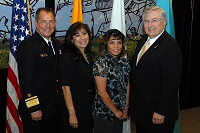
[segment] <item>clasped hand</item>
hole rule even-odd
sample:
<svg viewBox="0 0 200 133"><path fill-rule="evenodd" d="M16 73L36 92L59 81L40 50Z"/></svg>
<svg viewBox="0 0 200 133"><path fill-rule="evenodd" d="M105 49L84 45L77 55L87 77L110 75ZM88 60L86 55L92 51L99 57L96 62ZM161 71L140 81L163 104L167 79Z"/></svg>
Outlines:
<svg viewBox="0 0 200 133"><path fill-rule="evenodd" d="M125 122L128 118L128 108L124 108L126 109L122 112L121 110L116 110L114 113L116 117L120 120L125 120Z"/></svg>
<svg viewBox="0 0 200 133"><path fill-rule="evenodd" d="M155 112L154 113L152 117L152 122L155 124L163 124L164 123L164 119L166 117Z"/></svg>

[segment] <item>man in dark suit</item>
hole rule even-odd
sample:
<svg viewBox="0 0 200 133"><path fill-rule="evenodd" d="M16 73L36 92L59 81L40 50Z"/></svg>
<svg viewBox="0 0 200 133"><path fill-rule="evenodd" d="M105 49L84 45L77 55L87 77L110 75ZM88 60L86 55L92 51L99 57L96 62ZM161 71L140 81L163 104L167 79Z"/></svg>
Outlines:
<svg viewBox="0 0 200 133"><path fill-rule="evenodd" d="M19 102L18 112L22 119L23 129L24 133L54 133L59 132L59 127L58 123L59 123L58 117L60 96L60 89L58 81L58 75L57 64L60 52L60 47L57 40L51 37L51 36L55 29L56 23L54 10L50 8L40 8L36 11L35 20L34 22L36 29L35 33L31 37L27 39L22 41L17 51L17 58L19 77L20 88L22 93L22 97Z"/></svg>
<svg viewBox="0 0 200 133"><path fill-rule="evenodd" d="M136 133L173 133L174 126L176 121L178 117L179 110L178 105L178 90L180 82L182 69L182 54L179 46L175 39L168 34L165 30L165 28L167 21L165 13L162 8L156 6L152 6L144 11L143 21L144 19L144 30L146 33L139 42L132 60L131 81L131 101L131 119L136 125ZM145 52L143 51L143 47L147 47L149 49Z"/></svg>

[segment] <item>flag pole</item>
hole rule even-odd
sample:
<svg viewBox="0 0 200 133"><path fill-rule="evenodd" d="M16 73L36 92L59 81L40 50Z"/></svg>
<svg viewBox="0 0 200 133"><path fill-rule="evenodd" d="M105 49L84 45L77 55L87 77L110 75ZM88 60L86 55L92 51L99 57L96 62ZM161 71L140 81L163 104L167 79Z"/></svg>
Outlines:
<svg viewBox="0 0 200 133"><path fill-rule="evenodd" d="M27 4L28 12L28 19L30 32L30 36L32 36L32 29L31 16L31 12L30 1L28 0L26 0Z"/></svg>

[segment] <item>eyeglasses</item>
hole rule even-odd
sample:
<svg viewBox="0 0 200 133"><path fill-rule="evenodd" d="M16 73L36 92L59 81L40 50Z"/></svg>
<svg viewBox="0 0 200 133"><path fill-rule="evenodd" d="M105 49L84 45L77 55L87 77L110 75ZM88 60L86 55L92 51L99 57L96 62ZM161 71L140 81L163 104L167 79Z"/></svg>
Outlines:
<svg viewBox="0 0 200 133"><path fill-rule="evenodd" d="M150 24L150 23L154 25L157 24L158 21L162 21L162 19L157 20L159 19L152 19L151 21L147 20L144 20L144 24Z"/></svg>

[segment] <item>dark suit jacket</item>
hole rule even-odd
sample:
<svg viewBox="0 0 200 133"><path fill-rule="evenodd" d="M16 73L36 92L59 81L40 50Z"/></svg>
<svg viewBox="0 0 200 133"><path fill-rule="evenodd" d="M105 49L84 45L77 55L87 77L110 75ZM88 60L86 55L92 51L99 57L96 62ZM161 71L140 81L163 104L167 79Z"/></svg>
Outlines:
<svg viewBox="0 0 200 133"><path fill-rule="evenodd" d="M180 82L182 69L182 54L179 46L177 42L165 31L164 31L158 39L153 43L140 60L136 66L137 55L144 44L148 37L145 34L139 42L132 60L131 85L131 112L130 110L132 121L138 124L147 125L152 124L152 117L154 112L165 116L165 123L171 122L175 122L178 117L178 90Z"/></svg>
<svg viewBox="0 0 200 133"><path fill-rule="evenodd" d="M60 47L57 40L51 37L52 42L55 52L55 57L51 57L51 53L50 49L45 41L36 30L35 33L29 38L22 41L17 51L17 58L19 77L20 88L22 93L22 97L19 104L18 112L22 117L26 117L31 118L30 113L40 110L42 110L42 119L53 118L58 117L59 101L61 88L58 83L58 73L57 66L59 55Z"/></svg>

